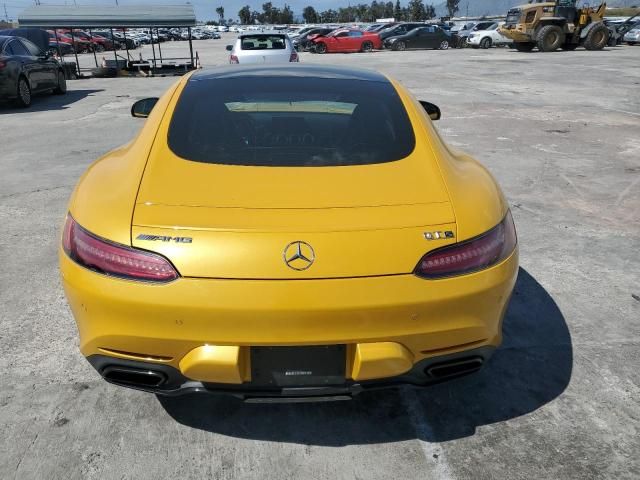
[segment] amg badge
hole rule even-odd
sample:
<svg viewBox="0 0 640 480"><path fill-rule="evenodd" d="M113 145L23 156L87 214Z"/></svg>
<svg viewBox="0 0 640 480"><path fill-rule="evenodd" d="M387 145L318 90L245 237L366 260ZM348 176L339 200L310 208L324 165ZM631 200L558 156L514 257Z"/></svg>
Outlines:
<svg viewBox="0 0 640 480"><path fill-rule="evenodd" d="M138 240L155 241L170 242L172 241L178 243L192 243L192 237L181 237L163 236L144 234L140 234L135 238Z"/></svg>

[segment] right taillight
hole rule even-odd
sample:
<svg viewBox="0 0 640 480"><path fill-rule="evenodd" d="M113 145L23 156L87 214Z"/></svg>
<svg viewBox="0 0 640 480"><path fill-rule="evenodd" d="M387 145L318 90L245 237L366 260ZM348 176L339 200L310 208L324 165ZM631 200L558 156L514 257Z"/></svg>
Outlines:
<svg viewBox="0 0 640 480"><path fill-rule="evenodd" d="M510 256L517 244L517 239L515 227L510 211L508 211L503 220L494 228L479 236L461 243L444 247L428 253L420 260L414 272L418 276L432 279L466 274L487 268L500 262Z"/></svg>
<svg viewBox="0 0 640 480"><path fill-rule="evenodd" d="M299 61L299 57L297 53L295 51L290 54L290 58L289 62L297 62Z"/></svg>

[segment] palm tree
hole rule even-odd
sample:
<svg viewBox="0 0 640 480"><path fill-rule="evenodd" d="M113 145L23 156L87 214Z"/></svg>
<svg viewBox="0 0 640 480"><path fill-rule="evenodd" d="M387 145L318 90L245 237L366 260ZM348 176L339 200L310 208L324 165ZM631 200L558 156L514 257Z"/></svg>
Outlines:
<svg viewBox="0 0 640 480"><path fill-rule="evenodd" d="M223 24L224 22L224 7L220 6L216 8L216 13L218 14L219 18L220 24Z"/></svg>

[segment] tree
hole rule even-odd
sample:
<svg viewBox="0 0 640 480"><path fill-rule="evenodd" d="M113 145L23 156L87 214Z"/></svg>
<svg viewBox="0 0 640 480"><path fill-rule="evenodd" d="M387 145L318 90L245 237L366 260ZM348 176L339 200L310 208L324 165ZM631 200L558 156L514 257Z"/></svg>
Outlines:
<svg viewBox="0 0 640 480"><path fill-rule="evenodd" d="M410 0L408 6L408 10L409 20L414 21L421 21L426 19L426 14L425 7L422 0Z"/></svg>
<svg viewBox="0 0 640 480"><path fill-rule="evenodd" d="M404 20L403 19L403 13L401 5L399 0L396 0L396 4L395 4L393 16L396 21Z"/></svg>
<svg viewBox="0 0 640 480"><path fill-rule="evenodd" d="M273 22L275 23L286 24L292 24L294 21L293 16L293 12L290 6L286 4L285 3L284 7L278 14L277 22Z"/></svg>
<svg viewBox="0 0 640 480"><path fill-rule="evenodd" d="M425 6L425 20L432 19L436 17L436 13L435 8L433 5L429 5Z"/></svg>
<svg viewBox="0 0 640 480"><path fill-rule="evenodd" d="M241 24L246 25L252 23L252 14L251 9L249 5L246 5L240 9L238 13L238 15Z"/></svg>
<svg viewBox="0 0 640 480"><path fill-rule="evenodd" d="M393 18L394 14L394 5L392 1L387 1L384 7L384 17L387 18Z"/></svg>
<svg viewBox="0 0 640 480"><path fill-rule="evenodd" d="M224 7L220 6L216 8L216 13L218 14L220 22L220 24L223 24L224 22Z"/></svg>
<svg viewBox="0 0 640 480"><path fill-rule="evenodd" d="M336 22L338 17L338 13L334 10L330 9L320 13L320 21L323 22L328 23L332 23Z"/></svg>
<svg viewBox="0 0 640 480"><path fill-rule="evenodd" d="M308 6L303 9L303 11L302 16L306 23L318 23L318 15L316 11L313 6Z"/></svg>
<svg viewBox="0 0 640 480"><path fill-rule="evenodd" d="M455 14L459 11L459 7L458 7L460 0L447 0L446 3L446 7L448 11L449 15L449 17L454 17Z"/></svg>

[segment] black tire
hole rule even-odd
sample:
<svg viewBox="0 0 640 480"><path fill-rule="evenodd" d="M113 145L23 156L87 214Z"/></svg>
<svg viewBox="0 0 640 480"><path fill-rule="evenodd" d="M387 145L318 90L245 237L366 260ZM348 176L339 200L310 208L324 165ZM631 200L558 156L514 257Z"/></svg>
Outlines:
<svg viewBox="0 0 640 480"><path fill-rule="evenodd" d="M105 47L101 44L96 44L94 48L94 51L100 53L105 51Z"/></svg>
<svg viewBox="0 0 640 480"><path fill-rule="evenodd" d="M392 49L398 51L402 51L406 50L406 43L403 41L396 41L393 45Z"/></svg>
<svg viewBox="0 0 640 480"><path fill-rule="evenodd" d="M608 41L609 31L607 27L603 24L600 24L593 27L587 34L585 39L583 43L584 48L588 50L602 50L606 46Z"/></svg>
<svg viewBox="0 0 640 480"><path fill-rule="evenodd" d="M467 45L467 37L465 36L460 36L462 37L458 37L458 48L465 48Z"/></svg>
<svg viewBox="0 0 640 480"><path fill-rule="evenodd" d="M443 40L440 45L439 48L441 50L447 50L449 47L449 42L447 40Z"/></svg>
<svg viewBox="0 0 640 480"><path fill-rule="evenodd" d="M539 50L543 52L551 52L555 51L563 45L565 41L565 35L561 27L554 25L546 25L539 30L536 39L536 43Z"/></svg>
<svg viewBox="0 0 640 480"><path fill-rule="evenodd" d="M27 80L25 76L20 76L17 83L17 87L16 98L15 103L17 107L22 108L27 108L31 105L32 101L32 94L31 89Z"/></svg>
<svg viewBox="0 0 640 480"><path fill-rule="evenodd" d="M480 42L480 48L485 49L491 48L492 42L491 38L487 37L484 37Z"/></svg>
<svg viewBox="0 0 640 480"><path fill-rule="evenodd" d="M67 88L66 79L64 72L61 70L59 70L57 76L58 81L58 85L53 91L54 94L58 95L62 95L66 93L67 92Z"/></svg>
<svg viewBox="0 0 640 480"><path fill-rule="evenodd" d="M373 43L369 41L364 41L361 47L361 51L367 53L373 51L374 45L373 47Z"/></svg>
<svg viewBox="0 0 640 480"><path fill-rule="evenodd" d="M636 45L636 42L628 42L626 43L630 46L632 46Z"/></svg>
<svg viewBox="0 0 640 480"><path fill-rule="evenodd" d="M561 46L562 50L568 51L572 51L576 49L578 46L578 44L570 43L566 43Z"/></svg>
<svg viewBox="0 0 640 480"><path fill-rule="evenodd" d="M316 43L314 51L319 54L323 54L327 52L327 47L325 43L322 42Z"/></svg>
<svg viewBox="0 0 640 480"><path fill-rule="evenodd" d="M531 42L520 42L514 44L516 50L520 52L531 52L535 46L535 43Z"/></svg>

